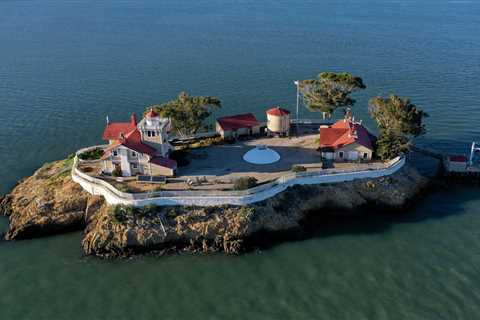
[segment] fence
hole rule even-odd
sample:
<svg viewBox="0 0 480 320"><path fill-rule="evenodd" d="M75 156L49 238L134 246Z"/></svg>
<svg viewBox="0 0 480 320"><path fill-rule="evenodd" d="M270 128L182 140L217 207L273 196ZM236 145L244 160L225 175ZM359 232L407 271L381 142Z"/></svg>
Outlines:
<svg viewBox="0 0 480 320"><path fill-rule="evenodd" d="M80 171L77 167L79 162L78 154L96 147L91 147L80 150L76 153L72 170L72 179L81 185L83 189L92 194L105 196L106 201L110 204L124 204L136 206L141 206L149 204L164 205L189 205L208 206L228 204L237 205L242 205L262 201L279 193L294 185L307 185L312 184L335 183L367 178L376 178L393 174L403 167L405 163L405 157L398 157L386 163L384 168L369 169L360 171L336 170L329 169L316 172L307 172L293 173L282 176L275 181L242 191L200 190L159 191L142 193L127 193L120 191L104 180L92 177Z"/></svg>

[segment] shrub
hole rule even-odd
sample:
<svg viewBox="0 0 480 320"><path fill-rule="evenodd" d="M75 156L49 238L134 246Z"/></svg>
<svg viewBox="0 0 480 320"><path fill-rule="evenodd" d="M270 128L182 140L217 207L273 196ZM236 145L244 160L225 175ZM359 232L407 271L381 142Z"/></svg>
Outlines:
<svg viewBox="0 0 480 320"><path fill-rule="evenodd" d="M304 172L308 170L303 166L299 165L293 165L291 169L291 171L296 173L300 172Z"/></svg>
<svg viewBox="0 0 480 320"><path fill-rule="evenodd" d="M238 212L239 215L244 218L248 220L251 220L253 217L255 213L255 209L250 207L241 207Z"/></svg>
<svg viewBox="0 0 480 320"><path fill-rule="evenodd" d="M103 156L104 152L103 150L99 148L94 148L96 149L90 150L80 154L78 157L83 160L97 160L101 158Z"/></svg>
<svg viewBox="0 0 480 320"><path fill-rule="evenodd" d="M112 208L113 219L112 220L117 223L122 223L127 221L133 218L135 209L134 207L125 205L117 205Z"/></svg>
<svg viewBox="0 0 480 320"><path fill-rule="evenodd" d="M119 167L115 167L113 171L112 172L112 176L115 177L120 177L122 176L122 172L120 168Z"/></svg>
<svg viewBox="0 0 480 320"><path fill-rule="evenodd" d="M236 179L233 186L234 190L244 190L255 187L257 184L257 179L253 177L242 177L237 179Z"/></svg>

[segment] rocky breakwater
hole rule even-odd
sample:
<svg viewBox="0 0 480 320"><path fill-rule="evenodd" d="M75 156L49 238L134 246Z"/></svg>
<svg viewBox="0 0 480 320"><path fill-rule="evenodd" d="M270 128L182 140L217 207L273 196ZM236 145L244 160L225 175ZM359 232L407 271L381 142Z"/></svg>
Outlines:
<svg viewBox="0 0 480 320"><path fill-rule="evenodd" d="M406 166L392 176L373 179L365 179L348 182L324 185L295 186L267 200L247 206L191 207L153 207L136 208L120 206L112 207L103 207L95 214L91 216L82 243L85 254L107 256L119 256L155 250L218 251L229 253L237 253L253 244L258 240L267 241L279 234L301 234L310 219L320 215L362 214L362 209L371 207L382 208L387 212L406 208L417 198L428 185L429 181L410 166Z"/></svg>
<svg viewBox="0 0 480 320"><path fill-rule="evenodd" d="M10 224L9 230L5 236L6 240L32 238L75 230L81 230L85 227L86 218L98 210L104 203L102 198L93 196L86 192L76 183L72 181L70 173L73 162L73 158L63 160L50 163L44 165L31 176L19 182L15 188L7 195L0 199L0 213L9 216Z"/></svg>

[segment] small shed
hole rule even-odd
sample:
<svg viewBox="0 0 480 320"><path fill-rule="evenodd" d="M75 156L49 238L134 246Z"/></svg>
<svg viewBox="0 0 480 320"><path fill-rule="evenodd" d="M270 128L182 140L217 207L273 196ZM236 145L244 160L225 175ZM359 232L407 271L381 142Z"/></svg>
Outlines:
<svg viewBox="0 0 480 320"><path fill-rule="evenodd" d="M261 123L260 123L251 112L246 114L242 114L218 118L216 122L216 131L220 134L222 138L227 139L234 139L241 136L258 135L260 132Z"/></svg>
<svg viewBox="0 0 480 320"><path fill-rule="evenodd" d="M266 110L267 118L267 128L269 133L281 135L289 135L290 125L290 113L288 110L278 107L274 107Z"/></svg>

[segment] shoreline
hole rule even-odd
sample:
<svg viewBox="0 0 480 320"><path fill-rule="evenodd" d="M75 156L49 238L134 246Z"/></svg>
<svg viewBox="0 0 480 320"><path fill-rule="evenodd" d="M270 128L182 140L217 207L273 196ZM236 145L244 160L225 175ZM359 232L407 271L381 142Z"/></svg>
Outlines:
<svg viewBox="0 0 480 320"><path fill-rule="evenodd" d="M192 206L152 207L141 214L126 214L119 219L112 214L113 207L106 204L103 198L88 194L65 173L65 166L69 159L44 165L30 177L23 180L7 195L0 202L0 212L10 216L10 226L5 239L10 240L33 238L84 229L82 245L85 254L103 257L118 257L155 252L160 255L166 252L223 252L229 254L236 254L294 239L308 239L315 218L355 216L363 216L368 211L384 209L390 213L402 211L414 204L419 197L423 197L431 186L432 180L422 176L409 164L391 176L369 179L361 179L333 184L292 186L272 197L256 203L240 206L228 205L204 207Z"/></svg>

